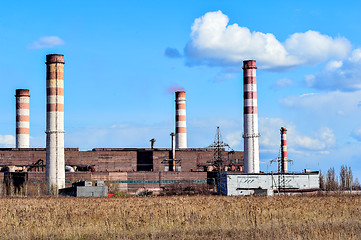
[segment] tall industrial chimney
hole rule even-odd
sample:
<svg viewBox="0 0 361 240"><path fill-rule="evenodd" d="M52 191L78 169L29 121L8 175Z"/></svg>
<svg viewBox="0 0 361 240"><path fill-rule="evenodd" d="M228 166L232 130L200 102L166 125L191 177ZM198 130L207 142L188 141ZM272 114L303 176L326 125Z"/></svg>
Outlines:
<svg viewBox="0 0 361 240"><path fill-rule="evenodd" d="M47 74L46 78L47 96L47 106L46 145L46 177L49 194L56 195L58 194L58 190L65 187L65 172L64 149L64 86L63 82L64 64L64 56L59 54L51 54L46 56Z"/></svg>
<svg viewBox="0 0 361 240"><path fill-rule="evenodd" d="M175 137L176 144L176 148L187 148L187 141L186 120L186 104L185 91L178 91L174 93L176 98L175 100L176 104L176 124L175 129L176 139Z"/></svg>
<svg viewBox="0 0 361 240"><path fill-rule="evenodd" d="M281 127L280 131L281 137L281 171L282 173L286 173L288 172L288 168L287 161L288 163L287 156L287 142L286 135L287 131L286 127Z"/></svg>
<svg viewBox="0 0 361 240"><path fill-rule="evenodd" d="M256 69L257 69L255 60L248 60L243 62L244 84L244 132L243 136L244 140L244 168L246 173L259 173L259 141L258 124L257 101Z"/></svg>
<svg viewBox="0 0 361 240"><path fill-rule="evenodd" d="M28 89L16 89L16 96L15 94L16 100L16 148L29 148L29 126L30 128L29 119L29 102L30 98L29 91Z"/></svg>

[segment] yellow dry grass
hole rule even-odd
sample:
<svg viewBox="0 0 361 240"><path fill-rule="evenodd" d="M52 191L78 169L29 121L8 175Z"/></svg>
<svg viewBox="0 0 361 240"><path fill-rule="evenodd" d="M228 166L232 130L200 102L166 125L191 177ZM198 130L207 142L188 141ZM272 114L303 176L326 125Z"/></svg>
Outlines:
<svg viewBox="0 0 361 240"><path fill-rule="evenodd" d="M1 239L204 239L350 239L360 239L361 233L361 196L289 197L231 197L209 196L176 196L178 197L115 198L0 198L0 223Z"/></svg>

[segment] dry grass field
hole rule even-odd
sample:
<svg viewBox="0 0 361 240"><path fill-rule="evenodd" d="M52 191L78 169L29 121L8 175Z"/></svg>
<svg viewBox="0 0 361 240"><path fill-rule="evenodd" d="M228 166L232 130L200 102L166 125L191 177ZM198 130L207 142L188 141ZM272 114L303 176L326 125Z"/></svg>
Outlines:
<svg viewBox="0 0 361 240"><path fill-rule="evenodd" d="M209 196L178 196L176 197L146 197L114 198L0 198L0 223L1 239L204 239L351 239L361 239L361 196L289 197L231 197Z"/></svg>

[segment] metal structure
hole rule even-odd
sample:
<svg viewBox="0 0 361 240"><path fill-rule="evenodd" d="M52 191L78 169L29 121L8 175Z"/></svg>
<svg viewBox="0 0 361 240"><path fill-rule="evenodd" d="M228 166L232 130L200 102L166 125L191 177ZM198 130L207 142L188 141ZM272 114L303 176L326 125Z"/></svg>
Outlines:
<svg viewBox="0 0 361 240"><path fill-rule="evenodd" d="M29 90L27 89L16 89L16 96L15 94L16 100L16 148L29 148L29 134L30 130L29 113L29 103L30 97Z"/></svg>
<svg viewBox="0 0 361 240"><path fill-rule="evenodd" d="M154 149L154 146L156 141L153 137L150 141L151 143L151 149Z"/></svg>
<svg viewBox="0 0 361 240"><path fill-rule="evenodd" d="M30 171L35 171L39 172L39 171L43 172L45 167L44 162L42 159L39 159L39 160L29 166L27 169L28 173Z"/></svg>
<svg viewBox="0 0 361 240"><path fill-rule="evenodd" d="M46 146L46 177L48 189L48 193L52 195L58 195L58 190L65 187L65 171L64 148L64 81L63 77L64 67L64 56L59 54L51 54L46 56L47 75L46 76L47 98Z"/></svg>
<svg viewBox="0 0 361 240"><path fill-rule="evenodd" d="M276 162L277 162L278 166L278 190L280 191L286 188L285 175L285 173L288 173L288 162L292 162L292 160L288 159L287 156L287 144L286 135L287 131L286 127L281 127L280 131L281 137L281 141L279 153L278 157L275 159L271 160L271 163Z"/></svg>
<svg viewBox="0 0 361 240"><path fill-rule="evenodd" d="M222 155L223 150L226 148L230 149L233 151L229 145L223 141L220 130L219 126L217 126L217 129L214 141L209 147L214 149L213 161L211 161L212 164L215 168L217 172L216 180L217 186L217 190L219 194L223 194L223 190L226 186L223 185L226 184L222 179L224 178L225 163L227 162L228 164L229 160L225 160Z"/></svg>
<svg viewBox="0 0 361 240"><path fill-rule="evenodd" d="M175 133L172 132L170 135L171 137L171 142L172 148L171 155L170 159L166 159L161 162L161 164L168 164L168 171L177 171L177 169L176 164L180 164L181 162L182 161L178 159L177 161L176 157L175 140Z"/></svg>
<svg viewBox="0 0 361 240"><path fill-rule="evenodd" d="M186 120L186 104L185 91L178 91L176 92L175 93L176 110L175 121L175 147L178 148L187 148L187 141Z"/></svg>
<svg viewBox="0 0 361 240"><path fill-rule="evenodd" d="M172 132L170 135L171 137L172 154L171 158L174 159L176 159L176 155L175 144L175 133Z"/></svg>
<svg viewBox="0 0 361 240"><path fill-rule="evenodd" d="M257 101L257 94L256 73L256 69L257 69L255 60L248 60L243 62L244 80L244 132L243 136L244 140L244 167L246 173L259 173L259 139L258 124Z"/></svg>
<svg viewBox="0 0 361 240"><path fill-rule="evenodd" d="M233 151L229 145L223 141L220 130L219 126L217 126L217 129L215 137L214 142L210 145L207 147L214 148L214 154L212 164L217 170L219 172L223 171L224 169L224 164L226 161L222 156L222 151L226 148L230 149Z"/></svg>

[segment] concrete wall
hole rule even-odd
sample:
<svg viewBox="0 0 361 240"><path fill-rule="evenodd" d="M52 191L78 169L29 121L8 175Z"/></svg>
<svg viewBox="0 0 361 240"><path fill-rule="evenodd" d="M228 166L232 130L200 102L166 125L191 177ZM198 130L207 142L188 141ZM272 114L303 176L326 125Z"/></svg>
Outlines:
<svg viewBox="0 0 361 240"><path fill-rule="evenodd" d="M95 149L91 151L80 151L76 148L65 148L65 164L70 166L77 165L85 165L94 166L97 171L132 171L137 169L137 151L135 150L122 149L118 150L113 150ZM0 166L8 166L12 165L21 166L27 166L32 164L41 159L45 162L46 156L46 152L45 148L37 148L21 149L12 148L8 149L4 148L0 148Z"/></svg>
<svg viewBox="0 0 361 240"><path fill-rule="evenodd" d="M94 166L97 172L108 171L146 171L163 172L168 165L161 162L171 157L171 149L160 148L152 149L110 148L96 148L90 151L80 151L76 148L65 148L65 163L70 166L79 165L85 165ZM0 166L9 166L13 165L20 166L28 166L41 159L45 162L46 156L45 148L31 148L27 149L5 148L0 148ZM176 149L176 159L181 161L177 165L182 172L197 171L205 169L202 166L207 164L207 162L212 161L214 150L205 148L190 148L186 149ZM225 159L243 159L243 152L237 151L231 154L224 150L223 155Z"/></svg>
<svg viewBox="0 0 361 240"><path fill-rule="evenodd" d="M259 188L266 189L277 189L279 184L278 179L279 175L265 174L236 174L226 173L227 191L227 195L249 195L249 189L255 189ZM290 173L284 175L285 179L285 188L288 189L306 190L307 189L319 189L319 172L314 173Z"/></svg>
<svg viewBox="0 0 361 240"><path fill-rule="evenodd" d="M84 172L66 173L66 187L71 187L73 183L82 180L88 180L92 181L101 180L109 187L109 191L114 192L134 193L141 189L158 190L176 183L189 183L194 185L207 183L207 172L146 172ZM45 186L45 172L28 172L28 185L36 185L41 187ZM0 182L4 183L4 173L0 173Z"/></svg>

